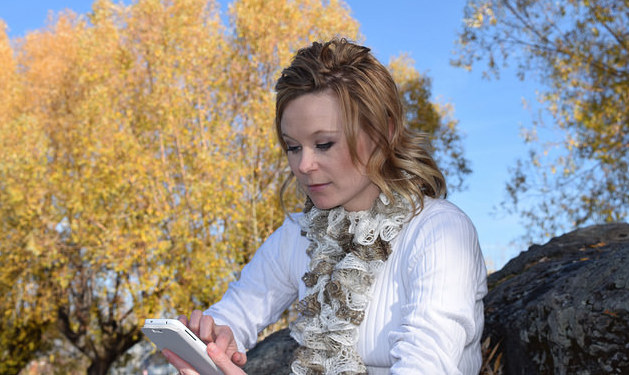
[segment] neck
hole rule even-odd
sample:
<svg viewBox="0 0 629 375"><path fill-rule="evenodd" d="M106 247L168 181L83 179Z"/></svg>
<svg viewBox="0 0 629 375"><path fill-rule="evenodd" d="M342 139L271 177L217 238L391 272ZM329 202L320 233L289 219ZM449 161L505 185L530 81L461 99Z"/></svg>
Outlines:
<svg viewBox="0 0 629 375"><path fill-rule="evenodd" d="M344 205L343 206L344 209L349 212L366 211L373 207L374 203L379 196L381 191L377 185L371 183L360 193L364 196L358 201L351 201Z"/></svg>

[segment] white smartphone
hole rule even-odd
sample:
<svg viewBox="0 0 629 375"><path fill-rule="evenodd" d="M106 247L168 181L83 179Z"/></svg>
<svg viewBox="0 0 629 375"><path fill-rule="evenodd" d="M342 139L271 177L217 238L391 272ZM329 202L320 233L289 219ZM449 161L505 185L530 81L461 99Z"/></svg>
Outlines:
<svg viewBox="0 0 629 375"><path fill-rule="evenodd" d="M159 350L168 349L175 353L198 371L202 375L221 375L223 374L217 367L206 352L206 344L204 343L181 322L175 319L146 319L142 331L157 347Z"/></svg>

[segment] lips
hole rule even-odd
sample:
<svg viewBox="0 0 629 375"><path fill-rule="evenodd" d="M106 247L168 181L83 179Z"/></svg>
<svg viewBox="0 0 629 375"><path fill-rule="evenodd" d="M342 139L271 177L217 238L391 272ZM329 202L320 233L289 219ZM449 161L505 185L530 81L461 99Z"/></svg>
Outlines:
<svg viewBox="0 0 629 375"><path fill-rule="evenodd" d="M330 183L323 183L321 184L311 184L307 185L308 190L311 192L319 192L326 188Z"/></svg>

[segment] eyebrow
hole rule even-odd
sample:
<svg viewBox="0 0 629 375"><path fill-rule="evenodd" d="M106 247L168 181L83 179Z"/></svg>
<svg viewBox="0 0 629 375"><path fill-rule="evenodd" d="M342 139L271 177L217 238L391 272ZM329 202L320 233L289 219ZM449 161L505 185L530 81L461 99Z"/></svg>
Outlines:
<svg viewBox="0 0 629 375"><path fill-rule="evenodd" d="M342 132L338 130L319 130L313 133L312 132L312 136L326 135L336 135ZM294 138L287 134L283 132L282 133L282 137L293 139L295 139Z"/></svg>

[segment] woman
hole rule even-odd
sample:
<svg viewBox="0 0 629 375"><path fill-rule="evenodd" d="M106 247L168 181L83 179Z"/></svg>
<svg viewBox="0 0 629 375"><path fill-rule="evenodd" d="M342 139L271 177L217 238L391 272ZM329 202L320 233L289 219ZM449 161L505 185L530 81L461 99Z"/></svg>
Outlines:
<svg viewBox="0 0 629 375"><path fill-rule="evenodd" d="M304 213L290 216L279 229L270 236L242 272L240 280L231 284L223 299L204 312L194 311L189 319L179 317L208 344L208 354L226 374L243 374L239 367L246 362L245 349L255 345L258 332L272 322L298 297L299 318L290 325L292 335L300 344L291 367L294 373L445 374L478 374L481 363L480 341L483 325L483 297L486 293L486 272L475 229L466 215L445 199L446 187L444 177L429 154L426 137L413 133L404 126L403 110L394 81L388 71L370 54L369 49L343 40L335 39L322 44L316 43L299 51L289 67L284 70L276 85L276 129L292 172L282 191L294 178L307 197ZM168 360L184 374L197 373L171 352L165 351Z"/></svg>

